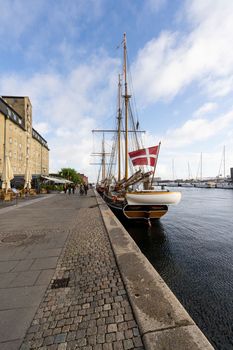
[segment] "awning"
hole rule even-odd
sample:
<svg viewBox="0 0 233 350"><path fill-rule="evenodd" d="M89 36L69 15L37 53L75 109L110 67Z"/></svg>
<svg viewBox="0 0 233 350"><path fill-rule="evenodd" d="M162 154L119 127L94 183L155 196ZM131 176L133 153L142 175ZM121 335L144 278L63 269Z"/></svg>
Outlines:
<svg viewBox="0 0 233 350"><path fill-rule="evenodd" d="M41 174L41 177L49 181L51 181L57 184L68 184L73 183L73 182L63 178L58 178L46 176L42 176Z"/></svg>

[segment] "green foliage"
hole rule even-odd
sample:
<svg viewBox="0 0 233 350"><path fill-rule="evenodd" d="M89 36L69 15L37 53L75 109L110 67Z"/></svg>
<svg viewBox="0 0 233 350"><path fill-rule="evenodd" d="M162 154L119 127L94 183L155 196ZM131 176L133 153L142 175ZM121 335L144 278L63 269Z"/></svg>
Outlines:
<svg viewBox="0 0 233 350"><path fill-rule="evenodd" d="M59 172L59 174L61 177L71 181L75 183L76 184L80 184L82 183L82 179L78 173L77 173L75 169L69 168L62 168Z"/></svg>

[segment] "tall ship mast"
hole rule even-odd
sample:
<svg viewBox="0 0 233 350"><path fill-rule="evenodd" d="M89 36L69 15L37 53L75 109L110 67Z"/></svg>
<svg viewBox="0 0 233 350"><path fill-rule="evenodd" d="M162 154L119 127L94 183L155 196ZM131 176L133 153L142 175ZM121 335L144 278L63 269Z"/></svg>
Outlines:
<svg viewBox="0 0 233 350"><path fill-rule="evenodd" d="M123 41L123 82L121 82L121 75L118 76L118 91L117 122L114 141L117 145L112 147L112 152L109 170L108 171L103 193L103 198L109 206L120 219L133 220L142 220L151 225L155 219L158 219L166 213L170 204L178 204L181 198L181 193L154 189L153 184L160 147L160 141L155 147L143 148L138 136L144 131L138 130L139 123L135 121L130 103L131 94L129 94L127 74L128 65L127 62L127 46L126 35L124 32ZM118 168L115 175L112 172L114 161ZM98 130L101 132L112 132L115 130ZM116 163L114 159L114 155L118 158ZM124 169L121 168L124 163ZM124 93L121 96L123 89Z"/></svg>

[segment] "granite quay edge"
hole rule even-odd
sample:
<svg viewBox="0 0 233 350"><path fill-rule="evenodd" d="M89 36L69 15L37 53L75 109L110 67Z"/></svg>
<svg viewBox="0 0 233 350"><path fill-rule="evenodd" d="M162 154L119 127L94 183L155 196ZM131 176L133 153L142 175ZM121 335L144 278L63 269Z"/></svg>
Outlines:
<svg viewBox="0 0 233 350"><path fill-rule="evenodd" d="M144 345L147 350L161 350L165 348L168 350L188 350L212 350L214 349L206 337L198 327L170 289L155 269L143 254L129 234L96 191L94 191L96 196L99 207L112 247L134 314L140 330Z"/></svg>

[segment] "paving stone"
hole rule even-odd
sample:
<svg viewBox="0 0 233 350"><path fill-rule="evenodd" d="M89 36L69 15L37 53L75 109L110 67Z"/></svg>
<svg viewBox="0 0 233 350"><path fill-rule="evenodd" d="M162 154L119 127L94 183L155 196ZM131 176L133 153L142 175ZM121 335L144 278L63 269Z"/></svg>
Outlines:
<svg viewBox="0 0 233 350"><path fill-rule="evenodd" d="M97 339L96 335L92 335L87 337L88 344L92 346L96 344L97 343Z"/></svg>
<svg viewBox="0 0 233 350"><path fill-rule="evenodd" d="M137 347L142 347L143 346L142 342L141 337L137 336L139 337L134 337L133 340L134 346Z"/></svg>
<svg viewBox="0 0 233 350"><path fill-rule="evenodd" d="M132 340L130 339L126 339L128 340L123 340L123 345L125 350L131 349L134 348L134 345Z"/></svg>
<svg viewBox="0 0 233 350"><path fill-rule="evenodd" d="M133 328L133 335L135 336L139 336L139 329L137 328Z"/></svg>
<svg viewBox="0 0 233 350"><path fill-rule="evenodd" d="M66 350L67 348L67 343L62 343L60 344L59 344L57 349L60 350Z"/></svg>
<svg viewBox="0 0 233 350"><path fill-rule="evenodd" d="M127 330L124 332L126 340L127 339L129 339L133 337L133 333L131 329L129 330Z"/></svg>
<svg viewBox="0 0 233 350"><path fill-rule="evenodd" d="M110 343L107 343L103 344L103 350L113 350L112 344Z"/></svg>
<svg viewBox="0 0 233 350"><path fill-rule="evenodd" d="M0 261L0 273L4 273L12 271L14 268L19 262L20 261Z"/></svg>
<svg viewBox="0 0 233 350"><path fill-rule="evenodd" d="M77 339L76 342L77 346L85 346L87 343L87 339L85 338L80 338L82 339Z"/></svg>
<svg viewBox="0 0 233 350"><path fill-rule="evenodd" d="M33 259L24 259L26 260L22 260L18 262L16 266L15 266L13 270L14 272L19 271L25 271L29 270L31 266L35 260Z"/></svg>
<svg viewBox="0 0 233 350"><path fill-rule="evenodd" d="M45 258L36 258L32 265L31 265L30 269L33 270L41 270L45 269L45 270L53 268L55 268L57 264L57 257L47 257Z"/></svg>
<svg viewBox="0 0 233 350"><path fill-rule="evenodd" d="M106 336L106 341L107 343L111 343L115 341L116 339L116 333L107 333Z"/></svg>
<svg viewBox="0 0 233 350"><path fill-rule="evenodd" d="M14 278L9 285L9 287L27 286L33 286L37 279L40 273L39 271L21 271L23 272L19 272L16 278Z"/></svg>
<svg viewBox="0 0 233 350"><path fill-rule="evenodd" d="M44 338L44 343L42 343L46 346L53 344L54 340L54 336L48 336Z"/></svg>
<svg viewBox="0 0 233 350"><path fill-rule="evenodd" d="M0 288L4 288L8 287L13 280L17 277L18 273L16 272L12 273L0 273Z"/></svg>
<svg viewBox="0 0 233 350"><path fill-rule="evenodd" d="M115 332L117 332L117 325L115 324L109 324L107 328L108 329L108 333Z"/></svg>
<svg viewBox="0 0 233 350"><path fill-rule="evenodd" d="M51 280L54 274L55 269L48 269L40 271L40 273L36 281L35 285L45 285L47 286Z"/></svg>
<svg viewBox="0 0 233 350"><path fill-rule="evenodd" d="M103 343L101 344L105 343L105 334L98 334L97 337L97 343Z"/></svg>
<svg viewBox="0 0 233 350"><path fill-rule="evenodd" d="M66 341L67 333L62 333L57 335L56 334L54 341L54 343L64 343Z"/></svg>
<svg viewBox="0 0 233 350"><path fill-rule="evenodd" d="M102 350L102 345L101 344L97 344L93 346L93 350Z"/></svg>
<svg viewBox="0 0 233 350"><path fill-rule="evenodd" d="M113 345L113 349L116 350L123 350L124 348L123 349L123 345L122 341L116 341L118 342L114 342Z"/></svg>

